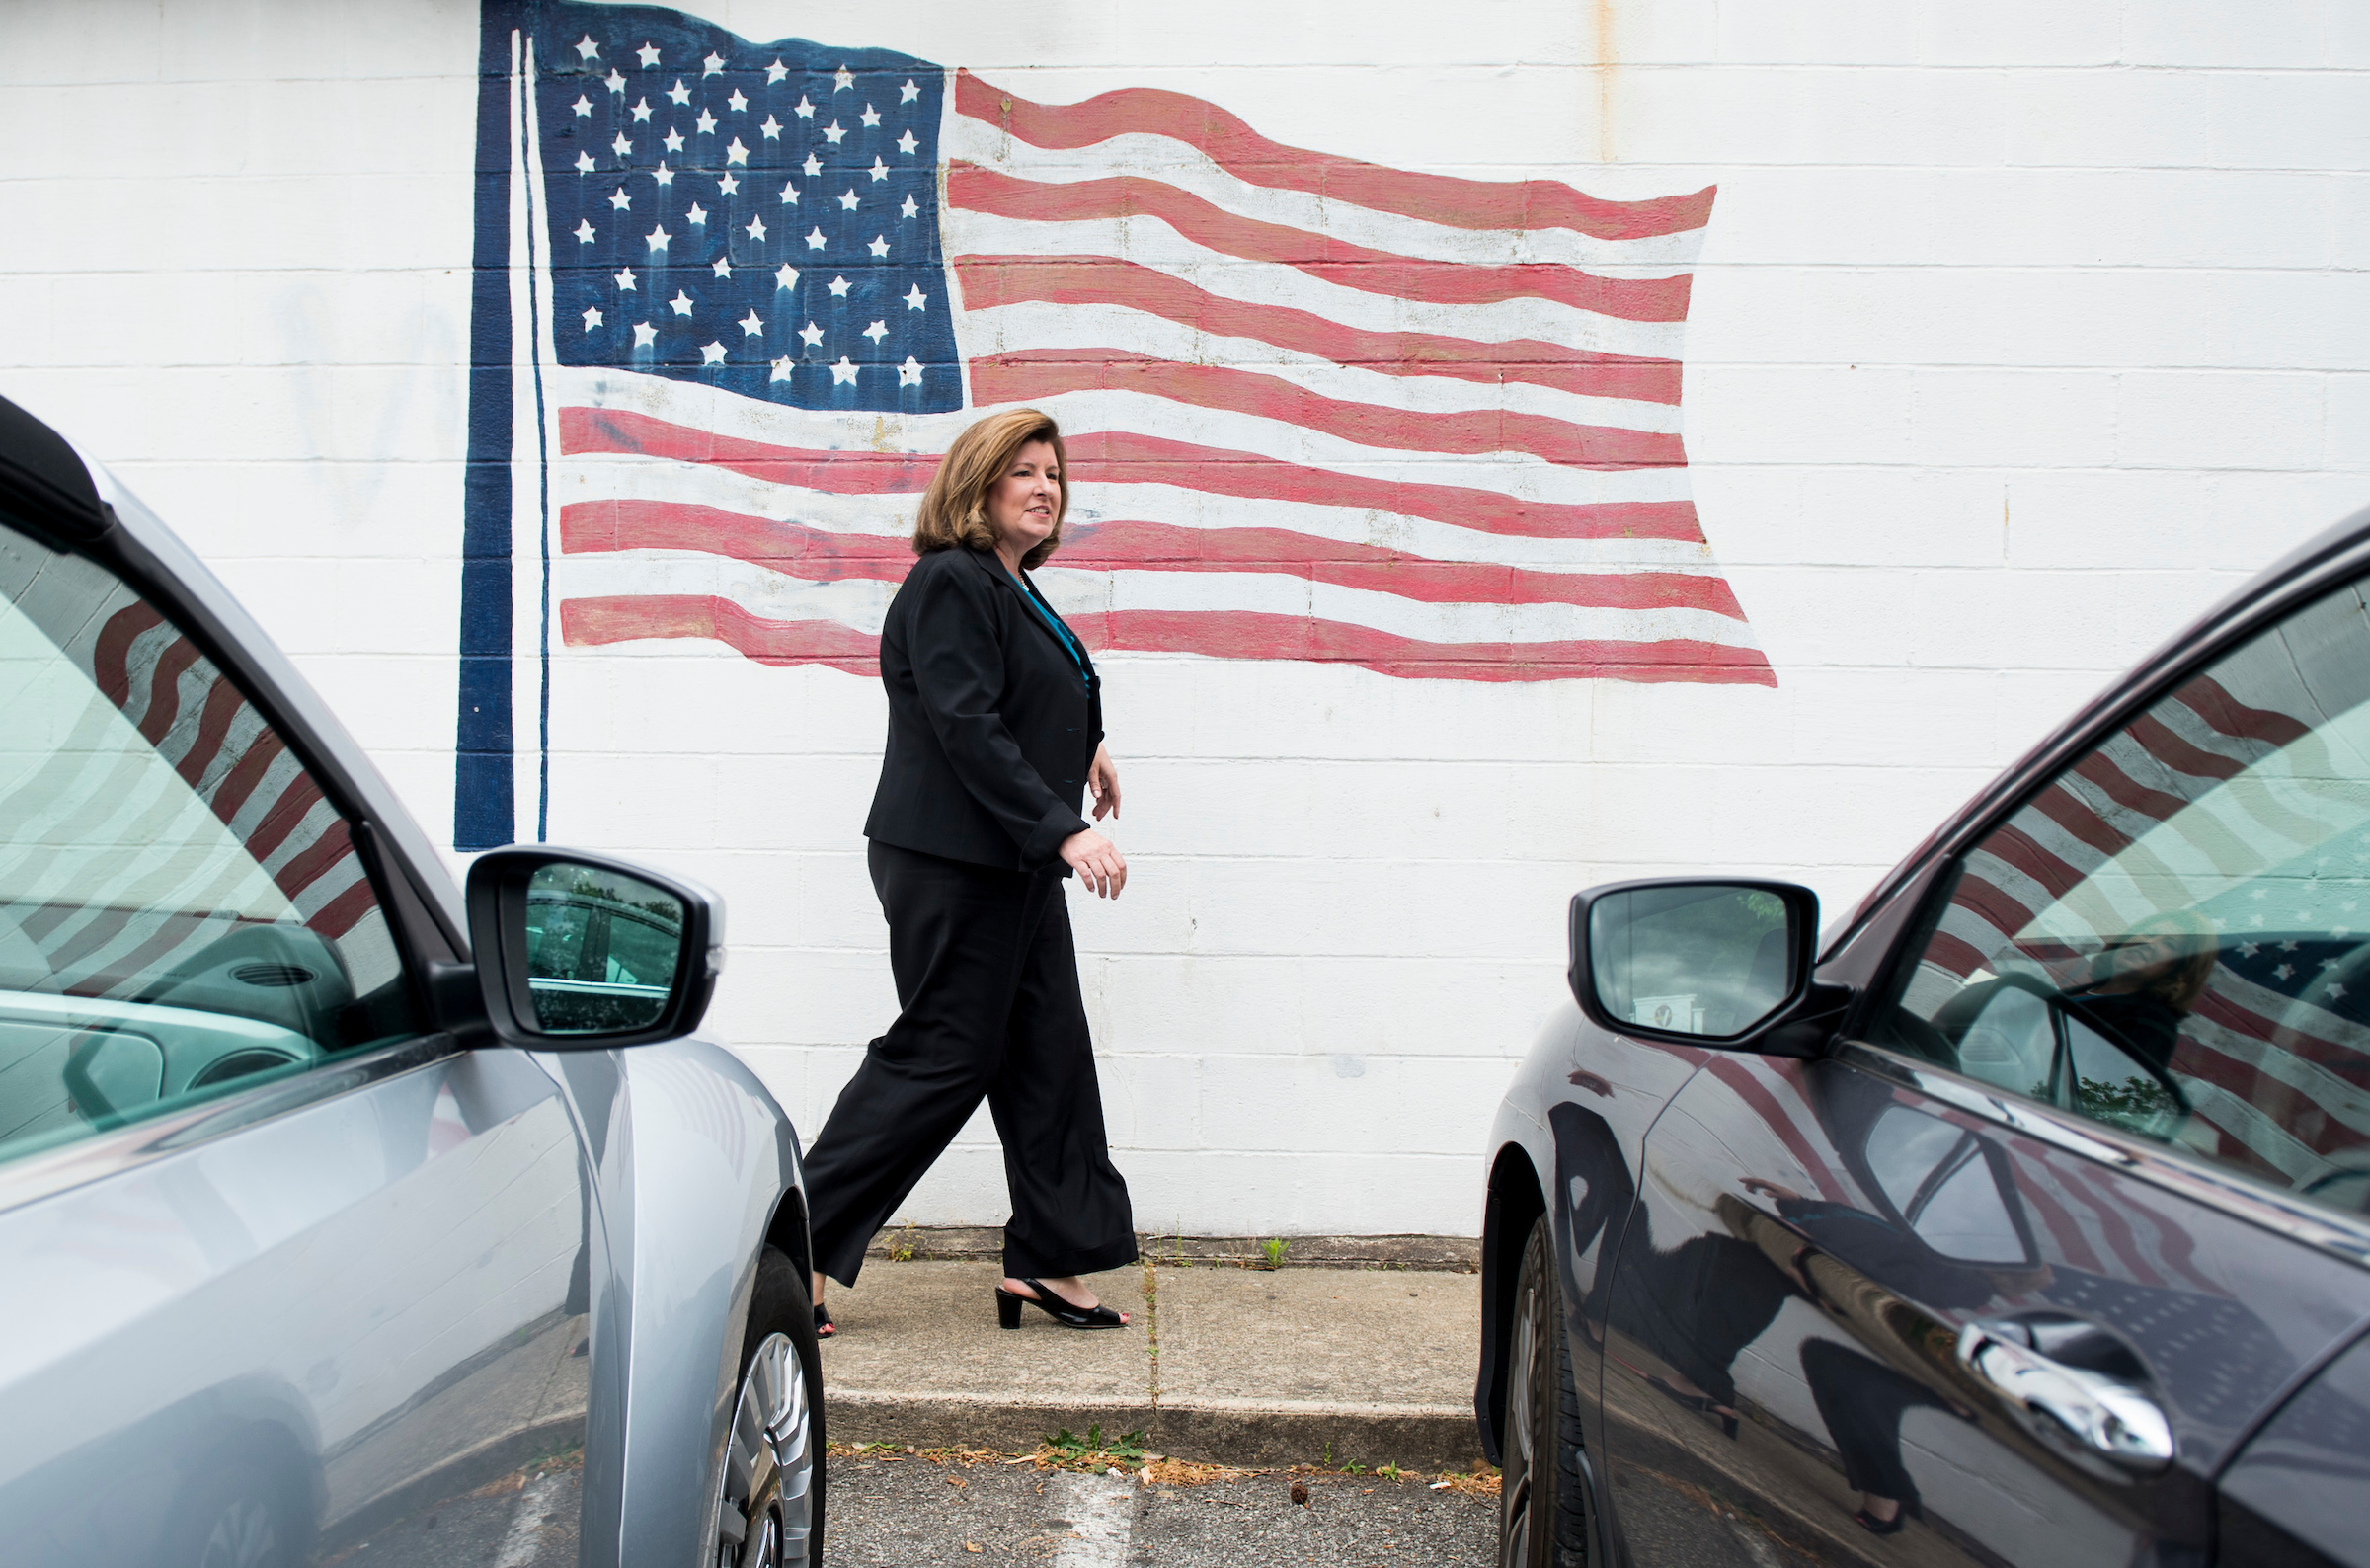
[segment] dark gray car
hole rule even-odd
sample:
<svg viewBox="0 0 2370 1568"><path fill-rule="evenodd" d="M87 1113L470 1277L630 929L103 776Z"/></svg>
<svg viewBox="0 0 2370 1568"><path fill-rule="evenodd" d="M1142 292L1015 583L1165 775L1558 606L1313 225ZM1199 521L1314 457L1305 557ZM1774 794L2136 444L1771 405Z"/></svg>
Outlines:
<svg viewBox="0 0 2370 1568"><path fill-rule="evenodd" d="M1504 1473L1500 1558L1508 1567L1584 1562L2047 1564L2370 1563L2370 512L2297 553L2161 650L1947 822L1822 940L1808 889L1748 879L1669 880L1591 889L1570 908L1571 999L1533 1048L1496 1121L1490 1151L1477 1416Z"/></svg>
<svg viewBox="0 0 2370 1568"><path fill-rule="evenodd" d="M462 892L362 751L211 574L119 484L19 409L0 401L0 1556L11 1564L283 1568L310 1562L768 1565L817 1559L823 1520L823 1420L797 1138L772 1097L730 1054L693 1036L723 961L722 906L697 886L592 854L524 845L479 857Z"/></svg>

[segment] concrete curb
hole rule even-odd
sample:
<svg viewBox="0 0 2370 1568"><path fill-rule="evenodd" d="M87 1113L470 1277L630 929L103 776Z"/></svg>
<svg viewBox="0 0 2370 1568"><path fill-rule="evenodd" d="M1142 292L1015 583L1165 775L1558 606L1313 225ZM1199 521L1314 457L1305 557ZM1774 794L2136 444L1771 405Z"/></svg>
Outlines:
<svg viewBox="0 0 2370 1568"><path fill-rule="evenodd" d="M1302 1235L1274 1237L1186 1236L1139 1232L1139 1251L1157 1265L1209 1265L1258 1268L1392 1269L1463 1273L1478 1273L1478 1240L1464 1237L1411 1234L1376 1236ZM908 1226L881 1230L866 1252L869 1260L925 1261L988 1261L1001 1257L1002 1231L996 1227ZM1282 1243L1281 1262L1272 1266L1265 1249L1270 1240Z"/></svg>
<svg viewBox="0 0 2370 1568"><path fill-rule="evenodd" d="M1248 1467L1395 1463L1405 1469L1431 1472L1469 1469L1482 1454L1472 1414L1431 1407L1224 1403L1154 1407L1131 1401L1043 1400L919 1392L901 1394L833 1391L827 1400L829 1435L833 1442L909 1444L918 1447L972 1447L1018 1453L1030 1451L1063 1427L1081 1435L1098 1424L1106 1439L1141 1431L1146 1449L1172 1456Z"/></svg>

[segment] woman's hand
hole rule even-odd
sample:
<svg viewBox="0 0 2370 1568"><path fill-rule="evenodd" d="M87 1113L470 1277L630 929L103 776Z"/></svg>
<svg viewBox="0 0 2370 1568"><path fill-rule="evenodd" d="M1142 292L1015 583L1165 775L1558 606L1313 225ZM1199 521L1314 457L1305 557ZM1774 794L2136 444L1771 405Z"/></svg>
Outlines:
<svg viewBox="0 0 2370 1568"><path fill-rule="evenodd" d="M1115 820L1119 813L1121 798L1115 765L1105 745L1099 743L1089 770L1087 784L1095 803L1092 815L1099 822L1108 812Z"/></svg>
<svg viewBox="0 0 2370 1568"><path fill-rule="evenodd" d="M1086 889L1100 897L1116 899L1124 887L1127 876L1126 863L1117 846L1110 839L1091 829L1084 829L1064 840L1059 849L1060 857L1075 871Z"/></svg>

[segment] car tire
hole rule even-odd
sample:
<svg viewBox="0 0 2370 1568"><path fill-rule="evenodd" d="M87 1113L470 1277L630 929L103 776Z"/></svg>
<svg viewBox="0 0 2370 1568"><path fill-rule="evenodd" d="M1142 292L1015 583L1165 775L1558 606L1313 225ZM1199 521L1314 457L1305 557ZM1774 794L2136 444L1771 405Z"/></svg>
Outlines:
<svg viewBox="0 0 2370 1568"><path fill-rule="evenodd" d="M1509 1321L1509 1352L1499 1520L1498 1568L1585 1568L1593 1554L1590 1483L1580 1460L1584 1440L1564 1313L1564 1302L1549 1220L1543 1215L1534 1225L1522 1254Z"/></svg>
<svg viewBox="0 0 2370 1568"><path fill-rule="evenodd" d="M162 1568L293 1568L299 1560L299 1525L288 1491L264 1464L249 1458L232 1458L211 1466L185 1488L174 1501L158 1560Z"/></svg>
<svg viewBox="0 0 2370 1568"><path fill-rule="evenodd" d="M783 1251L768 1245L761 1250L740 1360L740 1380L718 1487L716 1568L818 1568L824 1537L826 1481L823 1380L806 1277Z"/></svg>

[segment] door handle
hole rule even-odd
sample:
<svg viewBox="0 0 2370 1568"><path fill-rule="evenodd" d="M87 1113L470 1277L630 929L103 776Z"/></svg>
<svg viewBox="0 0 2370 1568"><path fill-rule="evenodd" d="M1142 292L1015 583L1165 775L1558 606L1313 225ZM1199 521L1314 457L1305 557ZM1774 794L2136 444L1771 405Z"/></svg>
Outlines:
<svg viewBox="0 0 2370 1568"><path fill-rule="evenodd" d="M2066 1440L2133 1474L2154 1474L2168 1467L2175 1452L2169 1420L2153 1399L2129 1383L2104 1373L2060 1363L2030 1346L2026 1332L2014 1323L1968 1321L1958 1335L1957 1356L1962 1366L2005 1398L2025 1425L2041 1436Z"/></svg>

